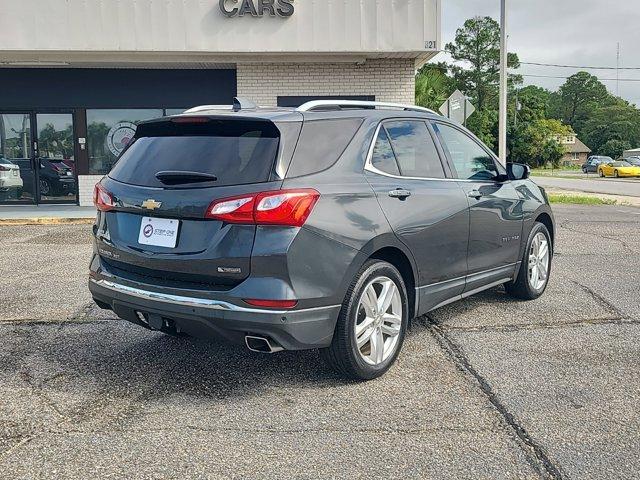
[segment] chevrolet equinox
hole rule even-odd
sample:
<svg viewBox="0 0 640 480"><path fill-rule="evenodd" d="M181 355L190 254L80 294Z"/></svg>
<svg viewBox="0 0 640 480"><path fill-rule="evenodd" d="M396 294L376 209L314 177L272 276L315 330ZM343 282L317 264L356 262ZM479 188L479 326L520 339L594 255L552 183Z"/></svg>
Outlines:
<svg viewBox="0 0 640 480"><path fill-rule="evenodd" d="M530 180L528 167L518 164L501 165L493 153L465 128L424 108L403 105L339 100L313 101L296 108L259 108L245 100L236 99L233 106L198 106L184 114L143 122L109 174L96 186L94 198L98 211L94 228L95 248L90 267L89 288L97 304L142 327L175 335L222 338L245 345L252 351L270 353L286 350L320 349L329 364L346 376L369 380L385 373L399 356L410 320L442 306L501 284L511 296L530 301L542 295L549 281L554 241L554 220L545 191Z"/></svg>

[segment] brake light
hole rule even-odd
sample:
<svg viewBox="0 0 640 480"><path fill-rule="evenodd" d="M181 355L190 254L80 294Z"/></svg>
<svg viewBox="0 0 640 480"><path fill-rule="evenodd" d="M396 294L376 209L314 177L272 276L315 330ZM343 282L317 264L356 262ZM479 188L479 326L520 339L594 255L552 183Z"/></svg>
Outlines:
<svg viewBox="0 0 640 480"><path fill-rule="evenodd" d="M98 210L103 211L108 211L112 210L115 206L112 196L101 184L97 183L94 189L94 204Z"/></svg>
<svg viewBox="0 0 640 480"><path fill-rule="evenodd" d="M211 121L211 119L207 117L187 116L181 117L175 117L171 119L171 123L188 124L200 124L207 123Z"/></svg>
<svg viewBox="0 0 640 480"><path fill-rule="evenodd" d="M302 227L312 211L320 196L318 191L311 189L297 189L295 190L280 190L222 199L213 202L207 210L206 218L218 220L229 223Z"/></svg>
<svg viewBox="0 0 640 480"><path fill-rule="evenodd" d="M264 308L283 309L290 309L294 308L298 304L297 300L271 300L249 299L244 299L243 301L248 304L252 306Z"/></svg>

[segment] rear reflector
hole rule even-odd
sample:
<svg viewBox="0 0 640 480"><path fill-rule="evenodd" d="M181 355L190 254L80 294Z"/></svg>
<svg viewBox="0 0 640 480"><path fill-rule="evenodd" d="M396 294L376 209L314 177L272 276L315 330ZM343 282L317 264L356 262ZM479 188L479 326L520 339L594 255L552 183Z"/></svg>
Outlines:
<svg viewBox="0 0 640 480"><path fill-rule="evenodd" d="M280 309L291 309L295 307L299 303L295 300L271 300L249 299L244 299L243 301L248 304L252 306L265 308Z"/></svg>
<svg viewBox="0 0 640 480"><path fill-rule="evenodd" d="M311 189L297 189L295 190L284 190L265 192L221 199L213 202L209 207L206 214L206 218L213 219L229 223L302 227L312 211L320 196L318 191Z"/></svg>
<svg viewBox="0 0 640 480"><path fill-rule="evenodd" d="M99 183L95 185L94 192L94 204L98 210L103 211L107 211L112 210L115 206L112 195Z"/></svg>

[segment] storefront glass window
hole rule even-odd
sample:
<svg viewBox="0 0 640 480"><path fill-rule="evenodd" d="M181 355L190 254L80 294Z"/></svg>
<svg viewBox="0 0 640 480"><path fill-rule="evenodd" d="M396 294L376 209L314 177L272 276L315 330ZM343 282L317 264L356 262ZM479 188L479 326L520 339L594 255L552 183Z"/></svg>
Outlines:
<svg viewBox="0 0 640 480"><path fill-rule="evenodd" d="M108 173L119 155L133 137L136 127L139 122L163 116L163 109L88 109L87 113L87 145L89 157L89 174L104 174Z"/></svg>

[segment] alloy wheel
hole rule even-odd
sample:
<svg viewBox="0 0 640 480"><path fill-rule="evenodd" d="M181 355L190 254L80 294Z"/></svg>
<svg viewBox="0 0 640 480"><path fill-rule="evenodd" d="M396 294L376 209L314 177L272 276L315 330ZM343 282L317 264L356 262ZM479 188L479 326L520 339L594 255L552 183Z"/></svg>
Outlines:
<svg viewBox="0 0 640 480"><path fill-rule="evenodd" d="M355 327L356 348L364 361L371 365L380 365L394 354L398 346L403 319L402 300L399 289L394 281L387 277L381 276L370 281L363 291L358 306Z"/></svg>
<svg viewBox="0 0 640 480"><path fill-rule="evenodd" d="M550 252L548 239L541 231L535 235L530 247L528 265L528 275L530 286L537 291L541 290L546 284L548 280L548 276L550 261Z"/></svg>

